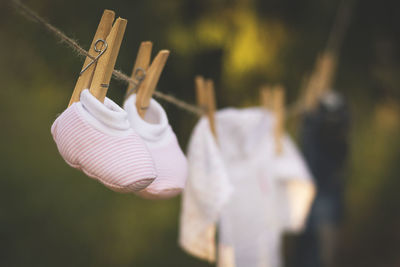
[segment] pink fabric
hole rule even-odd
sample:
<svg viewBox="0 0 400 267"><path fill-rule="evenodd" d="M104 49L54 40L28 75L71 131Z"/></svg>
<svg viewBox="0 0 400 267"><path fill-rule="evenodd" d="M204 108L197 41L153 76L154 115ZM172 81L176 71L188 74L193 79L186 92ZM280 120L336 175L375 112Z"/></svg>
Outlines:
<svg viewBox="0 0 400 267"><path fill-rule="evenodd" d="M150 199L164 199L173 197L181 193L185 185L187 177L187 160L178 143L176 136L168 122L168 119L163 107L152 98L144 119L141 118L137 112L136 105L136 95L134 94L128 98L124 104L124 108L128 115L128 119L132 128L144 141L150 152L154 161L157 172L157 178L148 187L137 193L140 196Z"/></svg>
<svg viewBox="0 0 400 267"><path fill-rule="evenodd" d="M91 119L91 115L82 103L78 102L73 104L58 117L52 126L51 131L59 151L61 155L68 164L73 167L81 170L89 176L96 179L114 191L123 192L136 192L145 188L156 178L156 172L154 163L144 143L141 139L132 129L122 130L118 129L105 133L97 128L92 122L100 123L96 118L96 113ZM108 126L101 126L107 129ZM89 106L89 110L93 108Z"/></svg>
<svg viewBox="0 0 400 267"><path fill-rule="evenodd" d="M181 193L184 187L187 175L187 160L180 148L175 136L168 145L161 147L150 149L151 155L152 155L157 169L158 177L147 187L141 191L140 190L137 194L145 198L152 199L164 199L173 197Z"/></svg>

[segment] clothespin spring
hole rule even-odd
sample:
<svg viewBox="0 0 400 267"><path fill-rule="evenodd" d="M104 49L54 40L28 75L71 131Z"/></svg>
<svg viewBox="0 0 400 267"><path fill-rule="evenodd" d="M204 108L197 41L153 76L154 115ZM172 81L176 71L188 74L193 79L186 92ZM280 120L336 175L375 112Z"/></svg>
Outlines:
<svg viewBox="0 0 400 267"><path fill-rule="evenodd" d="M87 66L83 68L79 75L81 75L93 64L98 61L99 58L104 54L108 47L108 45L106 41L102 39L98 39L94 44L94 50L99 53L96 58L91 61ZM101 42L102 44L103 42L102 48L104 49L99 49L97 48L97 44Z"/></svg>
<svg viewBox="0 0 400 267"><path fill-rule="evenodd" d="M137 91L137 89L143 81L144 80L146 76L146 71L142 68L140 67L135 70L134 78L135 77L136 82L133 82L133 87L129 90L126 92L125 99L129 96Z"/></svg>

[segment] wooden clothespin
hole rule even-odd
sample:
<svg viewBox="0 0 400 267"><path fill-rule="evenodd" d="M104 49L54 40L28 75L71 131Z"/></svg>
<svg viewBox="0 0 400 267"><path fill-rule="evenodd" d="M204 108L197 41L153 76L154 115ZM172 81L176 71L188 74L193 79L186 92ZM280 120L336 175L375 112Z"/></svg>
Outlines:
<svg viewBox="0 0 400 267"><path fill-rule="evenodd" d="M215 119L216 103L215 96L214 83L211 79L207 79L206 82L205 87L207 91L207 96L206 100L207 106L207 115L209 120L211 132L212 132L215 138L217 138L217 134L216 130Z"/></svg>
<svg viewBox="0 0 400 267"><path fill-rule="evenodd" d="M79 101L81 92L85 89L89 89L90 91L99 101L104 102L105 97L108 89L112 74L126 27L127 20L120 18L117 19L113 25L115 14L112 10L105 10L99 24L91 46L89 50L89 55L86 59L70 100L69 107L73 103Z"/></svg>
<svg viewBox="0 0 400 267"><path fill-rule="evenodd" d="M260 89L260 96L261 106L266 109L268 110L272 110L273 108L273 90L271 86L269 85L262 85Z"/></svg>
<svg viewBox="0 0 400 267"><path fill-rule="evenodd" d="M215 97L214 84L211 79L204 80L203 76L196 76L195 81L197 101L198 106L199 106L204 110L207 115L209 122L211 131L216 139L217 137L215 122L215 118L216 104Z"/></svg>
<svg viewBox="0 0 400 267"><path fill-rule="evenodd" d="M280 85L278 85L274 87L273 94L273 110L275 114L276 120L275 122L274 133L275 142L276 154L279 155L282 153L283 149L282 139L284 135L285 129L285 92L284 88Z"/></svg>
<svg viewBox="0 0 400 267"><path fill-rule="evenodd" d="M195 79L195 83L196 95L197 105L205 112L206 112L207 106L207 91L205 88L205 81L203 77L201 76L196 76Z"/></svg>
<svg viewBox="0 0 400 267"><path fill-rule="evenodd" d="M127 98L132 94L137 92L138 86L144 79L148 68L150 63L151 53L153 44L149 41L145 41L147 42L142 42L139 48L138 52L134 66L132 70L131 79L135 81L135 83L130 83L127 88L125 98Z"/></svg>
<svg viewBox="0 0 400 267"><path fill-rule="evenodd" d="M319 72L319 86L317 89L317 96L318 100L327 92L332 89L332 86L336 70L337 62L337 55L329 51L325 51L320 57L318 66Z"/></svg>
<svg viewBox="0 0 400 267"><path fill-rule="evenodd" d="M151 99L154 92L162 71L165 65L168 58L170 52L167 50L161 50L157 55L149 67L151 57L152 43L148 41L141 43L132 72L131 78L137 83L135 84L130 84L127 89L126 97L128 97L136 91L137 92L136 101L136 107L140 116L144 118Z"/></svg>
<svg viewBox="0 0 400 267"><path fill-rule="evenodd" d="M317 57L315 66L314 70L304 88L304 103L306 111L310 111L314 110L317 106L320 99L325 93L331 89L334 77L336 71L337 61L336 54L326 51Z"/></svg>

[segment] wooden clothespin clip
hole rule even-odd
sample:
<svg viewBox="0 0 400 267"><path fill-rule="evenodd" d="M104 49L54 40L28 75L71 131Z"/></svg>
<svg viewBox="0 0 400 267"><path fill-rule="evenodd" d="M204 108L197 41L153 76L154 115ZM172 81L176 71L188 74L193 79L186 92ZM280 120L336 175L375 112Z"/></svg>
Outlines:
<svg viewBox="0 0 400 267"><path fill-rule="evenodd" d="M205 113L207 109L207 91L205 88L205 81L203 77L201 76L196 76L195 79L195 84L196 94L197 104Z"/></svg>
<svg viewBox="0 0 400 267"><path fill-rule="evenodd" d="M280 85L278 85L274 87L273 94L273 110L275 114L276 120L275 122L274 133L275 142L276 154L279 155L282 153L283 149L282 139L285 131L285 92L284 88Z"/></svg>
<svg viewBox="0 0 400 267"><path fill-rule="evenodd" d="M329 51L325 51L323 52L319 59L319 68L318 66L319 72L319 86L317 89L317 94L318 102L322 96L328 91L332 89L332 85L336 70L337 62L337 56L333 53Z"/></svg>
<svg viewBox="0 0 400 267"><path fill-rule="evenodd" d="M336 55L327 51L318 56L313 72L310 77L305 87L304 98L305 111L310 111L314 110L317 106L320 99L325 93L331 89L332 84L336 70L337 62Z"/></svg>
<svg viewBox="0 0 400 267"><path fill-rule="evenodd" d="M127 88L125 98L127 98L132 94L137 92L138 87L144 79L148 68L150 63L151 53L153 44L149 41L145 41L147 42L142 42L139 48L138 52L134 66L132 70L131 78L136 83L130 83Z"/></svg>
<svg viewBox="0 0 400 267"><path fill-rule="evenodd" d="M269 85L263 85L260 89L260 96L261 106L266 109L268 110L272 110L273 108L273 90L271 86Z"/></svg>
<svg viewBox="0 0 400 267"><path fill-rule="evenodd" d="M161 50L157 55L149 67L151 57L152 43L148 41L141 43L132 72L131 78L137 83L135 84L130 84L127 89L126 97L128 97L132 94L136 92L137 93L136 100L136 107L140 116L144 118L151 99L154 92L162 71L165 65L168 58L170 52L167 50Z"/></svg>
<svg viewBox="0 0 400 267"><path fill-rule="evenodd" d="M217 138L217 134L216 130L215 119L216 103L215 96L214 83L211 79L207 79L206 82L205 87L207 91L207 96L206 100L207 106L207 115L209 120L211 132L212 132L215 138Z"/></svg>
<svg viewBox="0 0 400 267"><path fill-rule="evenodd" d="M99 24L91 46L89 50L89 55L86 59L70 100L69 107L73 103L79 101L81 92L85 89L89 89L90 91L99 101L104 102L105 97L108 89L112 74L126 27L127 20L120 18L117 19L113 25L115 14L112 10L105 10Z"/></svg>
<svg viewBox="0 0 400 267"><path fill-rule="evenodd" d="M215 122L215 118L216 104L215 97L214 84L211 79L204 80L203 76L196 76L195 81L197 101L198 106L202 108L207 116L209 121L211 131L216 139L217 137Z"/></svg>

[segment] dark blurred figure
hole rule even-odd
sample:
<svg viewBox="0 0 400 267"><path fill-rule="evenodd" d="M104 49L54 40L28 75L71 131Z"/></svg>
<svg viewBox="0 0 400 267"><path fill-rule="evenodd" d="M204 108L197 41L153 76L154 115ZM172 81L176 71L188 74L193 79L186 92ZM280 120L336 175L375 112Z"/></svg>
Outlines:
<svg viewBox="0 0 400 267"><path fill-rule="evenodd" d="M337 249L337 236L339 225L343 217L343 201L345 185L345 168L349 152L348 139L350 119L348 106L344 98L338 93L334 91L328 91L321 98L316 108L312 111L306 113L302 122L301 133L302 148L305 159L314 177L317 189L317 194L310 213L304 233L300 236L297 248L297 253L295 262L295 266L304 267L330 267L335 265L335 256Z"/></svg>

